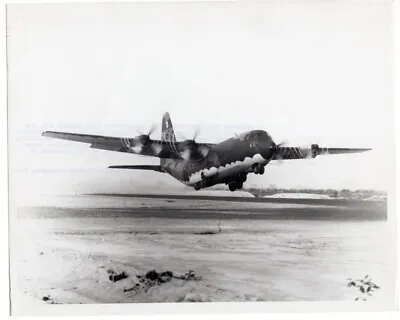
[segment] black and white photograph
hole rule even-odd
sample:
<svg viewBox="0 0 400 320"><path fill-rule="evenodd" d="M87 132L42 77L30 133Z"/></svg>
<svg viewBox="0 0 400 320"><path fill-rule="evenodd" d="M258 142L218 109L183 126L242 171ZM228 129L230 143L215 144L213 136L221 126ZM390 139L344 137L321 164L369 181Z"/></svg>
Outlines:
<svg viewBox="0 0 400 320"><path fill-rule="evenodd" d="M397 221L395 209L395 156L393 16L392 1L303 1L123 2L8 3L6 9L7 89L9 199L9 258L11 315L134 314L138 309L187 308L203 311L204 306L227 308L232 312L247 305L254 310L275 311L301 310L309 313L318 309L329 311L397 311Z"/></svg>

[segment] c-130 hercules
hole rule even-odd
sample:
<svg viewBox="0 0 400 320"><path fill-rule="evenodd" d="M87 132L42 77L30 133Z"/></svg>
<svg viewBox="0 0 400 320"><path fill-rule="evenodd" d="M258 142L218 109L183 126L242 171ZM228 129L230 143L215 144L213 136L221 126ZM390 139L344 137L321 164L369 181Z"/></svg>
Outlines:
<svg viewBox="0 0 400 320"><path fill-rule="evenodd" d="M160 158L160 165L120 165L112 166L108 168L126 169L151 170L168 174L183 183L197 190L219 184L227 184L231 191L241 189L249 173L264 174L264 168L270 161L314 158L318 155L356 153L367 151L372 149L332 148L321 148L316 144L312 144L311 148L287 147L275 143L269 134L262 130L255 130L243 133L216 144L208 143L199 143L192 139L177 141L168 111L162 118L162 127L161 140L154 140L150 138L151 132L131 138L116 137L49 131L42 132L44 136L86 143L90 143L91 148L113 151L123 152Z"/></svg>

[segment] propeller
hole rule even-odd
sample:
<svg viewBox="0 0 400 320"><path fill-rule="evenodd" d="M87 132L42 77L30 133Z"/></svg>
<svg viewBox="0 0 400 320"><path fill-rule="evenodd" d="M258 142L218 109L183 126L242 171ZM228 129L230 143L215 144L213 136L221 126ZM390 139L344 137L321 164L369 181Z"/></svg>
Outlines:
<svg viewBox="0 0 400 320"><path fill-rule="evenodd" d="M286 140L281 141L278 145L277 143L276 148L278 148L284 146L288 144L288 141Z"/></svg>
<svg viewBox="0 0 400 320"><path fill-rule="evenodd" d="M133 142L134 146L130 148L136 153L140 153L142 150L144 146L148 145L151 140L151 136L155 131L157 127L153 122L147 134L142 132L138 131L137 132L139 135L134 138L132 142ZM152 145L153 151L157 154L161 152L162 146Z"/></svg>
<svg viewBox="0 0 400 320"><path fill-rule="evenodd" d="M199 128L196 128L193 134L193 137L190 139L188 138L184 135L180 133L177 134L180 135L184 141L188 141L188 142L190 141L195 142L195 141L197 138L200 132Z"/></svg>
<svg viewBox="0 0 400 320"><path fill-rule="evenodd" d="M199 145L196 141L197 138L200 132L199 128L196 128L193 134L193 135L192 139L188 139L186 138L182 135L184 139L185 140L180 143L183 145L183 149L180 153L181 157L186 160L192 159L195 158L202 158L206 157L209 151L209 148L203 145Z"/></svg>
<svg viewBox="0 0 400 320"><path fill-rule="evenodd" d="M291 148L293 153L294 152L295 152L299 155L298 153L300 152L300 157L304 159L305 159L307 164L315 166L317 164L313 161L309 160L313 160L316 156L324 154L329 154L328 149L322 148L319 147L319 145L314 143L314 144L309 145L301 147L295 147ZM282 149L279 153L279 148L284 146L287 145L287 141L283 141L270 148L275 152L275 157L274 159L276 164L279 165L283 163L283 159L285 158L285 151L283 150ZM301 150L296 150L299 149ZM289 152L291 151L286 151Z"/></svg>
<svg viewBox="0 0 400 320"><path fill-rule="evenodd" d="M195 141L197 138L200 132L200 129L197 127L194 132L192 140Z"/></svg>
<svg viewBox="0 0 400 320"><path fill-rule="evenodd" d="M139 135L140 136L135 137L135 140L139 140L142 145L146 145L151 139L151 137L150 137L155 131L157 127L154 123L153 123L150 128L147 134L142 133L144 132L137 131Z"/></svg>
<svg viewBox="0 0 400 320"><path fill-rule="evenodd" d="M279 148L284 146L288 144L288 142L289 141L285 140L277 144L276 143L274 147L271 147L272 150L274 150L275 156L276 164L280 165L283 164L283 158L281 157L282 155L278 153L277 152Z"/></svg>

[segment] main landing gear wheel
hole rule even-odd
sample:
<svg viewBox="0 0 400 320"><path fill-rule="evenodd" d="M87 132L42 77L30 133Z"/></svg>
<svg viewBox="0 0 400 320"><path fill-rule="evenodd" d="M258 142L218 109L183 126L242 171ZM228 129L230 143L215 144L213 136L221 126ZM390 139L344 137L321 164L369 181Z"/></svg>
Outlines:
<svg viewBox="0 0 400 320"><path fill-rule="evenodd" d="M194 183L194 188L196 191L200 190L200 185L196 183L195 185Z"/></svg>
<svg viewBox="0 0 400 320"><path fill-rule="evenodd" d="M241 189L243 186L243 182L232 182L228 184L229 190L233 192L234 191L238 189Z"/></svg>
<svg viewBox="0 0 400 320"><path fill-rule="evenodd" d="M264 166L257 164L255 166L254 164L253 170L255 174L259 174L262 175L265 171L265 170Z"/></svg>

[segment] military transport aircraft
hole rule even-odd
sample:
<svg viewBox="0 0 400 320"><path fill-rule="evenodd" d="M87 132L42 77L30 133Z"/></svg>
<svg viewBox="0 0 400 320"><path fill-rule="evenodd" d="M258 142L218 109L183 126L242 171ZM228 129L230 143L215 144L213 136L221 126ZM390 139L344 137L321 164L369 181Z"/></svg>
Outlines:
<svg viewBox="0 0 400 320"><path fill-rule="evenodd" d="M162 127L161 140L153 140L150 136L154 130L154 126L148 134L142 134L132 138L115 137L50 131L42 132L43 136L86 143L90 143L90 148L129 153L140 155L151 156L160 158L160 165L115 165L108 168L125 169L152 170L163 173L167 173L181 182L197 190L223 183L228 185L230 191L234 191L243 187L249 173L264 174L264 168L270 161L314 158L318 155L355 153L367 151L372 149L330 148L321 148L316 144L312 144L311 148L293 147L287 147L280 144L276 144L268 133L262 130L255 130L243 133L216 144L195 142L195 138L177 142L169 113L165 113L162 119Z"/></svg>

